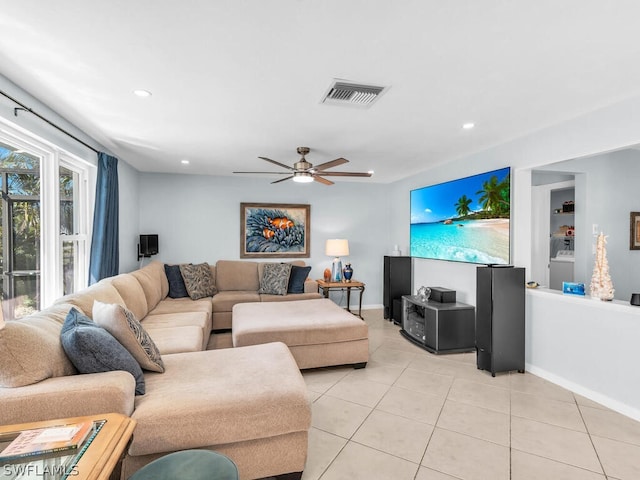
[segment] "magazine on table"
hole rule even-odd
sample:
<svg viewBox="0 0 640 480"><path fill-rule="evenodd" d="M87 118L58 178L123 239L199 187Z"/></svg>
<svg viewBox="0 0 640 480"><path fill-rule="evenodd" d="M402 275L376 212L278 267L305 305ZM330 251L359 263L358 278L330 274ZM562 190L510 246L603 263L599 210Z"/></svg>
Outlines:
<svg viewBox="0 0 640 480"><path fill-rule="evenodd" d="M94 421L86 421L77 423L22 431L18 435L0 454L0 462L6 462L12 460L70 450L77 450L82 444L94 429Z"/></svg>

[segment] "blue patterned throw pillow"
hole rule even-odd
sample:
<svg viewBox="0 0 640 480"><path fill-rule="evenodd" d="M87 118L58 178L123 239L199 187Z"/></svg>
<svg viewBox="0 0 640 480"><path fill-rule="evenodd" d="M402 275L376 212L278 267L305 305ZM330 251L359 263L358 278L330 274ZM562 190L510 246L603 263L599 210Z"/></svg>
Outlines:
<svg viewBox="0 0 640 480"><path fill-rule="evenodd" d="M108 332L104 328L100 327L76 309L72 308L66 318L61 331L61 343L68 357L80 373L94 373L119 370L126 371L132 374L136 382L135 395L143 395L145 391L145 383L141 367L129 352Z"/></svg>

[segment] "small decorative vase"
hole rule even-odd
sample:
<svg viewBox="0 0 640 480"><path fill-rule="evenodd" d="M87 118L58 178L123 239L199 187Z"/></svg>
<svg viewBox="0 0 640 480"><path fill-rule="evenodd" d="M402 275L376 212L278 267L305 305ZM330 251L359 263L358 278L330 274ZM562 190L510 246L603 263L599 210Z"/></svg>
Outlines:
<svg viewBox="0 0 640 480"><path fill-rule="evenodd" d="M329 282L331 279L331 270L328 268L327 267L324 271L323 276L325 282Z"/></svg>
<svg viewBox="0 0 640 480"><path fill-rule="evenodd" d="M350 282L353 274L353 270L350 263L347 263L343 271L344 278L346 282Z"/></svg>

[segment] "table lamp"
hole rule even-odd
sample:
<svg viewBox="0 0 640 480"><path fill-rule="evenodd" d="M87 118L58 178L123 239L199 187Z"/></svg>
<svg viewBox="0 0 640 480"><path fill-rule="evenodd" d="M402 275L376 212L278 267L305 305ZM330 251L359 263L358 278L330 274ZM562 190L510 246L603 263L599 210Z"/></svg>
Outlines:
<svg viewBox="0 0 640 480"><path fill-rule="evenodd" d="M336 282L342 281L342 263L339 257L349 255L349 247L347 239L329 239L326 241L325 252L326 255L335 257L332 266L332 274L331 281Z"/></svg>

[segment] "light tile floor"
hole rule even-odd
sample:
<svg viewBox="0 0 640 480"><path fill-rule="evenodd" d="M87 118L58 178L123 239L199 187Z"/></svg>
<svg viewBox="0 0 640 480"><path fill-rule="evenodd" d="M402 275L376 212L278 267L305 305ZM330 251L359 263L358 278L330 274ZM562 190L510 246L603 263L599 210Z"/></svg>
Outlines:
<svg viewBox="0 0 640 480"><path fill-rule="evenodd" d="M531 374L507 373L491 377L490 373L477 370L474 353L433 355L417 347L399 335L399 327L382 318L382 310L367 310L362 312L369 327L370 361L365 369L357 370L346 367L310 370L303 373L312 403L312 427L310 433L308 460L303 480L570 480L640 480L640 423L619 414Z"/></svg>

